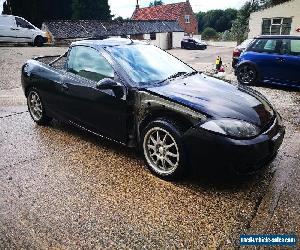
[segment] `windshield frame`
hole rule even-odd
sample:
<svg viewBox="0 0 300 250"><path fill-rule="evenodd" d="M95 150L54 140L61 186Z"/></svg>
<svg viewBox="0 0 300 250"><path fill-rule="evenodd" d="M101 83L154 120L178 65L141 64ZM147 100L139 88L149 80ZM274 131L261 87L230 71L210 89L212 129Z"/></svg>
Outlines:
<svg viewBox="0 0 300 250"><path fill-rule="evenodd" d="M122 47L137 46L135 45L151 46L155 47L163 52L167 53L170 56L176 59L182 63L190 69L192 70L186 74L188 75L192 73L201 73L177 57L173 55L167 51L163 50L162 49L155 45L148 44L142 43L136 43L135 41L135 43L123 45L119 45L111 47L110 46L104 47L103 48L106 53L108 53L112 60L113 60L114 64L118 65L118 69L119 68L126 74L126 78L129 80L128 84L132 87L136 87L140 88L158 86L168 84L172 83L170 82L175 78L170 78L170 76L165 79L154 81L142 82L138 82L134 81L130 75L125 67L116 60L114 55L110 49L116 47L118 47L122 49ZM181 75L177 77L183 77L186 75Z"/></svg>

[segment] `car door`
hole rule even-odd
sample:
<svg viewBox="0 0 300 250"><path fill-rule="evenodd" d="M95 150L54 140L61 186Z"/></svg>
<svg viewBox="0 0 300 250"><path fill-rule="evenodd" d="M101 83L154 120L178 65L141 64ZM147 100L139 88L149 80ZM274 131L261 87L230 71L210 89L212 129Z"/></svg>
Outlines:
<svg viewBox="0 0 300 250"><path fill-rule="evenodd" d="M289 85L291 85L300 86L300 71L299 73L300 65L300 39L284 39L282 45L281 49L282 67L282 83Z"/></svg>
<svg viewBox="0 0 300 250"><path fill-rule="evenodd" d="M1 16L0 19L0 41L3 42L17 42L17 31L18 29L15 22L15 18L11 16Z"/></svg>
<svg viewBox="0 0 300 250"><path fill-rule="evenodd" d="M84 46L76 46L70 49L67 66L67 71L63 79L62 88L62 98L61 107L65 117L79 125L113 139L122 142L126 142L127 138L127 120L128 116L127 111L126 95L120 96L112 89L100 90L96 88L97 82L106 78L110 78L119 81L112 66L102 54L93 48ZM124 94L126 89L124 85Z"/></svg>
<svg viewBox="0 0 300 250"><path fill-rule="evenodd" d="M251 46L247 51L246 59L248 59L254 63L257 67L258 72L262 80L268 82L280 82L282 71L282 56L280 53L280 49L282 41L279 39L257 39Z"/></svg>
<svg viewBox="0 0 300 250"><path fill-rule="evenodd" d="M35 28L29 23L25 20L19 17L15 17L16 23L17 28L16 29L17 41L20 42L32 42L32 38L34 31Z"/></svg>

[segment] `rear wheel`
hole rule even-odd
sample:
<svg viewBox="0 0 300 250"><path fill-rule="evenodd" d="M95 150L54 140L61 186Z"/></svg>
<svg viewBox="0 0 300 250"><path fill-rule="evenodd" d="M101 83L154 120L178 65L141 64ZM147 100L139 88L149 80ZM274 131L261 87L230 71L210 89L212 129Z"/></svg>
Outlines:
<svg viewBox="0 0 300 250"><path fill-rule="evenodd" d="M257 81L257 72L255 68L252 65L246 64L239 66L237 70L237 75L238 81L240 84L247 85L255 84Z"/></svg>
<svg viewBox="0 0 300 250"><path fill-rule="evenodd" d="M145 129L143 135L143 152L145 161L150 171L159 177L166 180L177 179L182 177L185 164L185 156L183 146L181 140L181 133L180 128L170 121L161 119L151 122Z"/></svg>
<svg viewBox="0 0 300 250"><path fill-rule="evenodd" d="M44 109L40 95L36 89L32 89L28 92L27 99L27 103L29 112L32 118L37 124L41 125L45 125L49 124L52 119L46 115L45 109Z"/></svg>

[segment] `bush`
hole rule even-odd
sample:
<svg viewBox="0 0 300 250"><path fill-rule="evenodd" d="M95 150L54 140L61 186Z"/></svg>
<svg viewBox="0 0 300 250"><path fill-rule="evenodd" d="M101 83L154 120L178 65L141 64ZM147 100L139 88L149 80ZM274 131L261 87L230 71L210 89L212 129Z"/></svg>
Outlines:
<svg viewBox="0 0 300 250"><path fill-rule="evenodd" d="M215 29L211 28L212 27L208 27L206 28L205 28L201 35L203 39L208 40L212 40L217 39L218 35Z"/></svg>
<svg viewBox="0 0 300 250"><path fill-rule="evenodd" d="M227 30L223 32L220 36L221 37L221 41L233 41L234 39L233 40L232 35L230 31L231 30Z"/></svg>

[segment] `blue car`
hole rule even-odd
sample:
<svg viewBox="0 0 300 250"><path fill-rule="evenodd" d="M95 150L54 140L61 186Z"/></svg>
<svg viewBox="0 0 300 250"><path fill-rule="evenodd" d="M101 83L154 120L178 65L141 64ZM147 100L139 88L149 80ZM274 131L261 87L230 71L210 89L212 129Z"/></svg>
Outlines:
<svg viewBox="0 0 300 250"><path fill-rule="evenodd" d="M252 85L258 83L266 83L290 86L300 88L300 36L284 36L282 35L278 36L272 35L274 36L260 36L255 39L240 57L235 72L240 84L247 85Z"/></svg>

